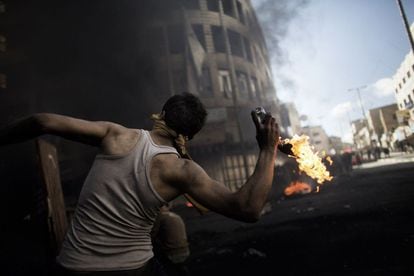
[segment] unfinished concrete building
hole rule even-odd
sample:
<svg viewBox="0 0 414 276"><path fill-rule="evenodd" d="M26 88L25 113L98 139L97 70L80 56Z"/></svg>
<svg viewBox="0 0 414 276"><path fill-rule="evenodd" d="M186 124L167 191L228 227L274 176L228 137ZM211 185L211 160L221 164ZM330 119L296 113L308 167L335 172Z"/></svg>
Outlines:
<svg viewBox="0 0 414 276"><path fill-rule="evenodd" d="M309 136L309 143L314 146L315 150L321 153L323 152L328 153L329 153L330 145L330 141L328 136L322 126L307 126L302 128L302 134Z"/></svg>
<svg viewBox="0 0 414 276"><path fill-rule="evenodd" d="M398 109L398 104L391 104L386 106L382 106L377 108L370 109L368 115L368 123L370 128L371 142L372 146L391 147L394 142L393 139L393 133L398 126L398 123L396 113Z"/></svg>
<svg viewBox="0 0 414 276"><path fill-rule="evenodd" d="M283 127L285 132L288 136L289 137L291 137L296 134L300 134L302 130L301 125L300 116L294 103L293 102L289 102L287 103L282 103L280 106L280 114L282 126Z"/></svg>
<svg viewBox="0 0 414 276"><path fill-rule="evenodd" d="M186 90L199 96L208 109L209 114L207 124L200 134L191 143L191 153L212 177L225 183L234 190L244 183L248 176L253 172L257 153L254 130L250 117L250 111L257 106L263 106L274 114L278 111L278 104L271 76L268 54L263 35L250 2L245 0L188 0L184 1L171 1L168 8L170 12L166 14L161 10L160 16L156 16L149 24L147 36L155 46L152 54L158 57L159 70L158 74L163 84L162 92L172 95Z"/></svg>

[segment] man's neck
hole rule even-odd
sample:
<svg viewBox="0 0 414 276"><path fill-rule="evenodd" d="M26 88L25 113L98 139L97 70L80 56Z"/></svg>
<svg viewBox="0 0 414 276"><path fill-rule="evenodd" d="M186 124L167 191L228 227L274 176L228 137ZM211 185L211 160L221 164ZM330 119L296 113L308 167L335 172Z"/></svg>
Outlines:
<svg viewBox="0 0 414 276"><path fill-rule="evenodd" d="M167 135L166 135L161 131L152 129L150 132L151 137L154 141L156 144L161 145L174 147L174 143L171 136Z"/></svg>

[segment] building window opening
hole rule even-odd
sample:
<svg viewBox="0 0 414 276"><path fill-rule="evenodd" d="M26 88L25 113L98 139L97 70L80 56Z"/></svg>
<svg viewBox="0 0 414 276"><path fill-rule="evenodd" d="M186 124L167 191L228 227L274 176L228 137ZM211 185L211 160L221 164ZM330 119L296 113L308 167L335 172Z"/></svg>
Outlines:
<svg viewBox="0 0 414 276"><path fill-rule="evenodd" d="M243 38L245 53L245 57L248 61L253 62L252 55L252 53L250 43L248 39L244 37Z"/></svg>
<svg viewBox="0 0 414 276"><path fill-rule="evenodd" d="M224 14L234 17L235 17L235 13L233 5L233 1L231 0L222 0L222 2L223 10Z"/></svg>
<svg viewBox="0 0 414 276"><path fill-rule="evenodd" d="M213 40L215 51L218 52L224 53L226 52L225 41L224 37L223 30L221 27L217 26L212 26L211 28L212 30Z"/></svg>
<svg viewBox="0 0 414 276"><path fill-rule="evenodd" d="M232 54L240 57L244 57L243 52L243 48L242 44L241 35L238 33L231 30L229 30L228 33L229 40Z"/></svg>
<svg viewBox="0 0 414 276"><path fill-rule="evenodd" d="M402 80L403 82L404 85L406 82L406 80L404 76Z"/></svg>
<svg viewBox="0 0 414 276"><path fill-rule="evenodd" d="M245 24L245 20L244 11L242 5L243 4L239 1L237 1L237 8L240 22L244 24Z"/></svg>
<svg viewBox="0 0 414 276"><path fill-rule="evenodd" d="M247 78L246 74L241 72L237 72L238 86L240 93L240 95L239 95L241 99L247 99L248 97L248 89Z"/></svg>
<svg viewBox="0 0 414 276"><path fill-rule="evenodd" d="M203 46L204 50L206 50L206 44L204 32L203 25L199 24L193 24L192 27L197 38L201 45Z"/></svg>
<svg viewBox="0 0 414 276"><path fill-rule="evenodd" d="M207 6L208 10L218 12L219 10L219 4L218 0L207 0Z"/></svg>
<svg viewBox="0 0 414 276"><path fill-rule="evenodd" d="M410 78L411 75L410 71L407 71L407 78Z"/></svg>
<svg viewBox="0 0 414 276"><path fill-rule="evenodd" d="M210 73L209 68L205 67L203 68L202 69L202 73L200 89L200 95L203 97L212 97L213 95L213 91L212 86L211 77Z"/></svg>
<svg viewBox="0 0 414 276"><path fill-rule="evenodd" d="M226 98L231 98L232 88L231 82L231 78L230 74L228 70L219 70L219 85L220 93Z"/></svg>
<svg viewBox="0 0 414 276"><path fill-rule="evenodd" d="M184 8L191 10L198 10L200 9L199 0L181 0L181 2Z"/></svg>
<svg viewBox="0 0 414 276"><path fill-rule="evenodd" d="M256 99L257 98L257 94L258 86L257 79L255 77L251 77L250 81L251 93L251 97L252 99Z"/></svg>

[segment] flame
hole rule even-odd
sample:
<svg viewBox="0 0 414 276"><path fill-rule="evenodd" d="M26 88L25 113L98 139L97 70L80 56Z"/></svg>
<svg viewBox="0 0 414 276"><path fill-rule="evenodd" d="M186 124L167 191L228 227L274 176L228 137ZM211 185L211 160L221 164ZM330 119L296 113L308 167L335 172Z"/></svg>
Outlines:
<svg viewBox="0 0 414 276"><path fill-rule="evenodd" d="M296 194L307 194L311 192L312 191L312 187L307 183L299 181L293 181L285 188L284 193L286 196L290 196Z"/></svg>
<svg viewBox="0 0 414 276"><path fill-rule="evenodd" d="M314 179L321 185L324 181L329 181L333 179L329 172L326 168L322 161L321 157L318 156L318 152L314 153L313 148L308 141L309 137L305 135L297 136L299 135L295 135L290 139L285 139L283 143L288 143L292 144L292 149L291 149L298 164L299 170L305 173L309 176Z"/></svg>
<svg viewBox="0 0 414 276"><path fill-rule="evenodd" d="M332 166L333 162L330 156L328 156L325 158L329 163L330 166L331 164Z"/></svg>

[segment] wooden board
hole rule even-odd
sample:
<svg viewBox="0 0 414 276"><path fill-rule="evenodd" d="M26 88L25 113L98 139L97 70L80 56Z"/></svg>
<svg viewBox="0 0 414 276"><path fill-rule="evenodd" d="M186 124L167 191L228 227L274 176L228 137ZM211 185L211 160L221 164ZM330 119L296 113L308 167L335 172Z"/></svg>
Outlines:
<svg viewBox="0 0 414 276"><path fill-rule="evenodd" d="M55 254L59 252L62 243L67 229L67 220L63 194L61 184L57 152L55 146L48 142L42 139L37 139L37 146L43 188L42 189L45 193L45 203L47 210L47 219L49 235Z"/></svg>

